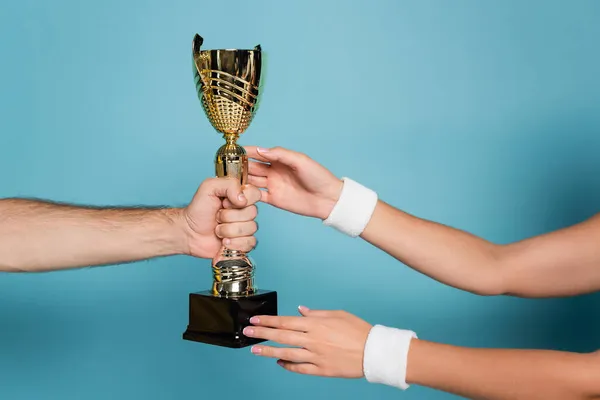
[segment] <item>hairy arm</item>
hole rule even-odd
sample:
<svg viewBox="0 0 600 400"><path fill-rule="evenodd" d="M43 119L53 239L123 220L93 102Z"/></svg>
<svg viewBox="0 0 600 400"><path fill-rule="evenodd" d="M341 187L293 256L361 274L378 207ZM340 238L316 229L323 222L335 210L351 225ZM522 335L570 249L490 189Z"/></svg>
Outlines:
<svg viewBox="0 0 600 400"><path fill-rule="evenodd" d="M405 264L430 277L448 285L482 295L495 295L504 294L525 297L556 297L576 295L600 290L600 214L581 223L553 232L506 245L497 245L466 232L409 215L379 200L371 220L360 237L383 250Z"/></svg>
<svg viewBox="0 0 600 400"><path fill-rule="evenodd" d="M499 400L527 399L532 400L569 400L600 399L600 353L573 353L544 350L517 350L465 348L413 339L408 356L407 382L432 388L472 399Z"/></svg>
<svg viewBox="0 0 600 400"><path fill-rule="evenodd" d="M79 207L42 201L19 199L0 199L0 271L24 272L45 271L68 268L129 262L150 258L184 253L186 249L185 232L179 220L183 217L178 209L149 209L103 208Z"/></svg>

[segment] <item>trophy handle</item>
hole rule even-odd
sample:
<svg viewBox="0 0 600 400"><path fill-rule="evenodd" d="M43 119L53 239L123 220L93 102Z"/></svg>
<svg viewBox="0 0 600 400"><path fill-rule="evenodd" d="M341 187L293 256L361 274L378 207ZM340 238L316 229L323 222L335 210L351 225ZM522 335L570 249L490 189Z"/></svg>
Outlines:
<svg viewBox="0 0 600 400"><path fill-rule="evenodd" d="M199 53L204 40L199 34L195 34L194 38L193 39L193 54L195 54Z"/></svg>

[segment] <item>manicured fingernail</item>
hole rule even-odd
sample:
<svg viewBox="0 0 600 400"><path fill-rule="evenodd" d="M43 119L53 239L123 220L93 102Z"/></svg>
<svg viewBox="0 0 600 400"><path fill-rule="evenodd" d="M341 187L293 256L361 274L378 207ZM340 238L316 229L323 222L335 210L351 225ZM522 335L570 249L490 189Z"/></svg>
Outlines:
<svg viewBox="0 0 600 400"><path fill-rule="evenodd" d="M229 238L227 238L223 240L223 244L228 245L232 242L231 241Z"/></svg>
<svg viewBox="0 0 600 400"><path fill-rule="evenodd" d="M252 336L254 333L254 329L253 329L249 327L245 327L243 331L244 335L248 336Z"/></svg>
<svg viewBox="0 0 600 400"><path fill-rule="evenodd" d="M252 353L255 354L260 354L262 350L260 347L252 347L251 350Z"/></svg>
<svg viewBox="0 0 600 400"><path fill-rule="evenodd" d="M258 147L257 150L258 152L263 153L268 153L270 150L266 148Z"/></svg>
<svg viewBox="0 0 600 400"><path fill-rule="evenodd" d="M302 312L307 312L310 310L306 307L301 305L299 306L298 307L299 311Z"/></svg>
<svg viewBox="0 0 600 400"><path fill-rule="evenodd" d="M238 198L240 201L244 201L245 199L245 195L242 193L241 192L238 196Z"/></svg>
<svg viewBox="0 0 600 400"><path fill-rule="evenodd" d="M277 363L279 366L283 366L284 364L285 363L281 360L278 360Z"/></svg>
<svg viewBox="0 0 600 400"><path fill-rule="evenodd" d="M251 317L249 321L250 323L255 324L259 323L260 321L258 317Z"/></svg>

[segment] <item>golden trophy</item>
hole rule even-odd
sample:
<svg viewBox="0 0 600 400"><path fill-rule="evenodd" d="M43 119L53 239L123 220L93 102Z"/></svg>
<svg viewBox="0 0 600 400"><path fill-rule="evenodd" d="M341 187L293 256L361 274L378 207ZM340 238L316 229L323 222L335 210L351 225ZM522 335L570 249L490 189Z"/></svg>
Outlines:
<svg viewBox="0 0 600 400"><path fill-rule="evenodd" d="M262 66L262 52L259 44L252 50L231 49L201 50L204 39L197 34L193 38L192 50L194 79L197 93L205 113L212 126L222 135L226 143L219 148L215 157L215 168L217 177L232 177L239 180L243 186L247 183L248 159L245 149L236 143L240 135L244 133L249 126L258 108ZM188 340L226 347L239 348L265 341L244 336L242 332L253 315L277 315L277 292L257 289L254 280L255 265L250 257L245 253L227 249L224 246L212 261L213 283L209 290L189 294L189 324L182 338Z"/></svg>

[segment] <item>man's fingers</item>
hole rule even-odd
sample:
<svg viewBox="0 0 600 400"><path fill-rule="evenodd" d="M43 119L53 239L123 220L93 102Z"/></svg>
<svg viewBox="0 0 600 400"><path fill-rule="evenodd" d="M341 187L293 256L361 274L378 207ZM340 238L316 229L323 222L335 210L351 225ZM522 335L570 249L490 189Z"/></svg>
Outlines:
<svg viewBox="0 0 600 400"><path fill-rule="evenodd" d="M260 201L267 204L272 204L271 201L271 195L267 189L263 190L259 190L260 194ZM235 208L233 204L228 200L224 198L223 203L223 208Z"/></svg>
<svg viewBox="0 0 600 400"><path fill-rule="evenodd" d="M249 183L254 186L258 188L267 188L268 181L266 177L261 176L249 175L248 178Z"/></svg>
<svg viewBox="0 0 600 400"><path fill-rule="evenodd" d="M226 198L236 207L242 207L248 205L248 200L242 190L242 187L240 183L237 179L229 178L213 178L206 181L206 182L212 195L217 197Z"/></svg>
<svg viewBox="0 0 600 400"><path fill-rule="evenodd" d="M309 375L316 375L314 376L322 375L319 369L316 365L309 363L296 363L282 360L278 360L277 364L288 371L300 374Z"/></svg>
<svg viewBox="0 0 600 400"><path fill-rule="evenodd" d="M258 210L255 204L241 209L231 208L227 209L227 208L220 210L217 215L217 221L220 223L225 223L244 222L254 220L258 214Z"/></svg>
<svg viewBox="0 0 600 400"><path fill-rule="evenodd" d="M253 236L248 237L228 238L223 240L223 244L227 249L240 251L248 253L255 249L258 243L257 239Z"/></svg>
<svg viewBox="0 0 600 400"><path fill-rule="evenodd" d="M223 207L230 208L242 208L256 203L261 200L262 196L260 189L251 184L242 186L238 179L226 177L219 178L212 178L207 180L203 183L201 188L204 193L208 192L213 196L223 198Z"/></svg>
<svg viewBox="0 0 600 400"><path fill-rule="evenodd" d="M269 174L270 165L254 161L250 161L248 164L248 173L249 175L265 177Z"/></svg>
<svg viewBox="0 0 600 400"><path fill-rule="evenodd" d="M229 239L249 236L253 236L258 230L258 224L254 221L248 221L242 222L220 224L216 226L215 232L216 236L220 238L229 238Z"/></svg>
<svg viewBox="0 0 600 400"><path fill-rule="evenodd" d="M243 334L248 337L266 339L284 345L300 347L306 347L307 341L307 337L305 333L293 331L284 330L255 326L249 326L243 329Z"/></svg>
<svg viewBox="0 0 600 400"><path fill-rule="evenodd" d="M230 209L235 207L228 201L230 200L225 199L222 202L222 207L225 209Z"/></svg>
<svg viewBox="0 0 600 400"><path fill-rule="evenodd" d="M305 349L297 348L274 347L270 346L258 345L254 345L251 350L253 354L258 355L264 357L280 359L293 362L298 363L310 362L314 357L313 353Z"/></svg>
<svg viewBox="0 0 600 400"><path fill-rule="evenodd" d="M267 204L272 204L271 202L271 198L270 193L266 190L259 190L261 196L259 201L260 201ZM229 200L225 199L224 199L222 203L222 207L227 209L231 208L235 208L235 207Z"/></svg>
<svg viewBox="0 0 600 400"><path fill-rule="evenodd" d="M268 327L273 328L297 331L302 332L307 332L310 325L310 320L303 317L281 316L259 315L260 316L255 316L250 319L250 323L256 326Z"/></svg>

